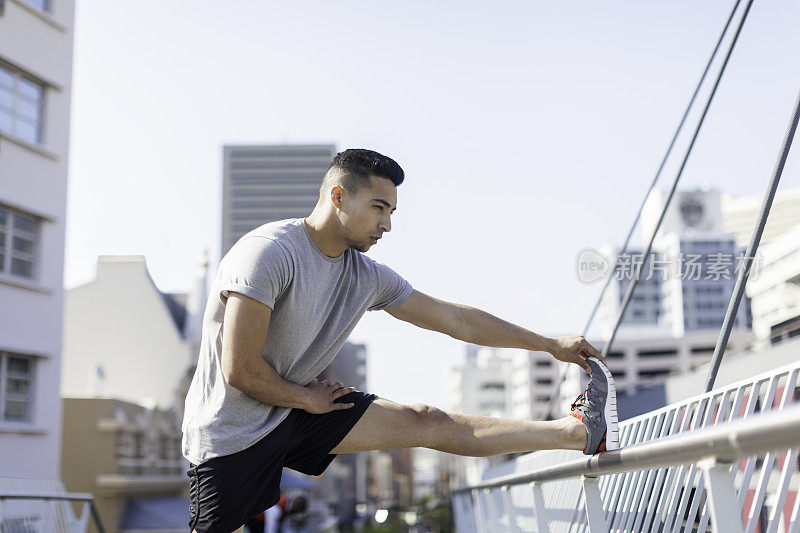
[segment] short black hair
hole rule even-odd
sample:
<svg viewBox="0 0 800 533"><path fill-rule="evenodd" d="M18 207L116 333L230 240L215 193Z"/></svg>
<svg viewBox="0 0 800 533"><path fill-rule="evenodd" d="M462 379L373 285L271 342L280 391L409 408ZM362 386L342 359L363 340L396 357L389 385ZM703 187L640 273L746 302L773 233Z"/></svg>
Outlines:
<svg viewBox="0 0 800 533"><path fill-rule="evenodd" d="M362 185L369 183L369 176L375 176L382 177L390 180L395 186L399 186L404 180L404 172L400 165L392 159L377 152L366 149L346 149L335 156L327 169L321 190L321 195L327 187L333 185L332 180L341 175L340 181L343 187L355 195Z"/></svg>

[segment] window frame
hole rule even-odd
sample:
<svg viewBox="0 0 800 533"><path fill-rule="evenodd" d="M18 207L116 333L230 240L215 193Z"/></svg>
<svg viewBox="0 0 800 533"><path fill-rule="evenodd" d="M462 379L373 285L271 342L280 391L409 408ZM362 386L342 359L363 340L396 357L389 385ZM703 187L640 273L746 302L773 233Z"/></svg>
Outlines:
<svg viewBox="0 0 800 533"><path fill-rule="evenodd" d="M37 282L39 278L41 254L41 234L42 218L34 214L16 209L0 203L0 211L5 212L6 216L5 224L0 225L0 232L3 236L3 243L0 247L0 276L15 279ZM13 272L13 259L29 262L31 266L31 276L27 276ZM33 232L28 232L15 228L15 222L17 216L32 220L33 226ZM30 253L14 250L14 244L17 239L31 241L31 249Z"/></svg>
<svg viewBox="0 0 800 533"><path fill-rule="evenodd" d="M29 355L14 352L0 351L0 424L33 424L35 420L35 409L37 370L37 357ZM6 403L8 401L8 379L26 379L28 382L28 388L25 400L27 404L27 417L24 419L11 419L6 417ZM25 359L30 363L28 376L24 378L9 376L8 365L11 357ZM15 398L10 401L22 401Z"/></svg>
<svg viewBox="0 0 800 533"><path fill-rule="evenodd" d="M0 110L11 119L11 130L0 127L0 134L4 133L39 147L45 146L45 119L48 84L19 68L4 61L0 61L0 68L13 77L13 87L9 88L4 84L0 85L3 90L11 91L12 107L8 115L9 109L0 103ZM37 106L38 110L38 119L34 123L17 109L20 100L24 103ZM20 91L20 80L36 85L40 90L40 96L37 102ZM17 126L17 120L35 128L35 135L34 139L19 133Z"/></svg>
<svg viewBox="0 0 800 533"><path fill-rule="evenodd" d="M52 4L50 0L42 0L43 5L41 8L37 5L34 5L31 0L20 0L24 3L37 11L48 14L48 15L52 14Z"/></svg>

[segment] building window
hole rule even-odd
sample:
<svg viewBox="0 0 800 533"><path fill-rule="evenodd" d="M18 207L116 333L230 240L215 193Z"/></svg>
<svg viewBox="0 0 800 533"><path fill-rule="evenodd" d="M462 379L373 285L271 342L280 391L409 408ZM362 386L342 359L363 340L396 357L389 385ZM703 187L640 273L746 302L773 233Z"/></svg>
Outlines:
<svg viewBox="0 0 800 533"><path fill-rule="evenodd" d="M670 373L670 369L655 369L651 370L639 370L639 377L642 379L652 378L662 376Z"/></svg>
<svg viewBox="0 0 800 533"><path fill-rule="evenodd" d="M0 205L0 274L6 274L31 279L36 278L36 253L38 245L39 221L35 216Z"/></svg>
<svg viewBox="0 0 800 533"><path fill-rule="evenodd" d="M28 78L22 72L0 63L0 130L32 143L40 143L42 139L43 107L44 86Z"/></svg>
<svg viewBox="0 0 800 533"><path fill-rule="evenodd" d="M34 379L35 359L24 355L4 352L0 352L0 420L15 422L32 422L33 385Z"/></svg>
<svg viewBox="0 0 800 533"><path fill-rule="evenodd" d="M673 349L668 349L664 350L643 350L638 352L637 355L642 358L651 357L669 357L677 355L677 350Z"/></svg>
<svg viewBox="0 0 800 533"><path fill-rule="evenodd" d="M31 6L40 11L49 13L51 9L50 0L22 0L27 4Z"/></svg>

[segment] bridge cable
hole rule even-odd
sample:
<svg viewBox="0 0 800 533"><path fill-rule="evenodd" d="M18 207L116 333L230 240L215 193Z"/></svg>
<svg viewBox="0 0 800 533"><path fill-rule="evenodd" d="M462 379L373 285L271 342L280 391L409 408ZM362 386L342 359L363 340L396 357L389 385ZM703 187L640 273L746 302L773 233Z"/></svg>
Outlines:
<svg viewBox="0 0 800 533"><path fill-rule="evenodd" d="M741 0L737 0L728 18L724 28L710 57L675 133L664 156L657 172L640 206L622 249L617 255L614 263L614 267L610 269L603 288L584 330L585 336L600 304L604 294L611 281L615 276L619 255L625 252L647 199L654 187L661 173L679 135L720 46L728 30L731 21L739 6ZM653 242L662 222L689 157L732 53L738 40L739 35L750 10L753 0L749 0L746 6L707 101L672 187L643 258L648 258ZM637 267L627 291L612 334L601 352L604 358L608 353L615 337L634 289L638 281L641 270L647 260L643 260ZM566 367L561 373L544 414L544 419L551 419L553 408L558 400L560 388L564 381L569 367Z"/></svg>
<svg viewBox="0 0 800 533"><path fill-rule="evenodd" d="M763 232L772 204L797 127L800 114L800 92L798 95L793 114L784 136L779 156L772 173L771 179L763 200L760 212L744 257L742 261L733 294L729 304L712 359L707 377L705 393L711 391L725 351L738 309Z"/></svg>

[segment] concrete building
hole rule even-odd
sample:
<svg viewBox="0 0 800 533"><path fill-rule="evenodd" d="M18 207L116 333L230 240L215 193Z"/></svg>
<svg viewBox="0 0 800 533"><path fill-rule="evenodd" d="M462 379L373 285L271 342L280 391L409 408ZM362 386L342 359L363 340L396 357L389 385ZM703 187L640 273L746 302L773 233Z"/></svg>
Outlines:
<svg viewBox="0 0 800 533"><path fill-rule="evenodd" d="M205 299L196 294L191 299L196 307L187 309L188 293L162 293L150 276L143 256L99 256L96 280L67 291L65 298L63 365L61 388L63 397L103 397L163 408L176 407L176 413L182 412L186 376L196 363L198 339L188 337L187 331L198 331L198 327L188 327L201 317ZM204 280L204 268L197 276ZM198 282L197 290L203 289L203 282Z"/></svg>
<svg viewBox="0 0 800 533"><path fill-rule="evenodd" d="M466 345L466 358L464 366L451 369L449 382L448 409L458 413L500 417L511 417L512 401L511 385L512 367L510 355L503 350Z"/></svg>
<svg viewBox="0 0 800 533"><path fill-rule="evenodd" d="M723 231L734 235L738 246L744 247L748 246L764 197L763 192L753 195L737 197L727 194L722 195L721 204ZM792 228L800 223L800 186L787 189L780 189L776 192L764 230L761 241L763 243L771 242L774 238Z"/></svg>
<svg viewBox="0 0 800 533"><path fill-rule="evenodd" d="M448 487L449 476L448 474L449 454L426 448L412 448L413 481L413 494L412 499L415 504L419 504L421 500L429 499L436 500L443 498Z"/></svg>
<svg viewBox="0 0 800 533"><path fill-rule="evenodd" d="M370 464L368 482L368 496L373 505L367 505L367 509L373 511L379 508L386 509L396 502L396 497L393 484L392 475L392 456L388 451L378 450L368 452L368 455Z"/></svg>
<svg viewBox="0 0 800 533"><path fill-rule="evenodd" d="M511 385L512 405L510 417L519 420L533 420L542 419L547 408L560 374L561 365L550 353L519 350L502 350L511 353L512 370L511 375ZM555 405L553 417L558 417L561 411L560 405Z"/></svg>
<svg viewBox="0 0 800 533"><path fill-rule="evenodd" d="M367 487L368 481L368 453L356 453L339 455L328 468L322 478L321 486L317 493L326 500L329 506L336 509L339 521L339 527L345 530L353 527L357 519L356 506L367 503L368 497ZM366 345L346 342L329 366L319 378L327 379L332 382L341 381L347 386L352 386L361 391L367 391Z"/></svg>
<svg viewBox="0 0 800 533"><path fill-rule="evenodd" d="M668 209L653 246L652 254L643 265L640 278L624 316L621 328L628 329L634 328L643 333L650 332L657 335L665 329L677 337L689 331L720 330L738 273L738 267L746 248L737 245L734 235L724 233L721 209L721 196L718 190L704 190L678 191ZM623 255L607 246L603 250L608 258L619 257L615 278L604 296L601 309L602 330L604 338L610 336L617 318L622 300L633 278L635 266L643 261L642 250L630 250ZM651 235L666 200L664 191L653 191L642 213L642 232L647 239ZM751 325L750 302L745 298L737 313L734 329L749 330Z"/></svg>
<svg viewBox="0 0 800 533"><path fill-rule="evenodd" d="M516 351L484 347L467 344L465 348L465 362L463 366L454 368L450 370L447 410L457 413L506 418L512 417L514 399L512 377L513 373L512 354ZM448 469L451 486L479 480L480 473L489 459L452 455Z"/></svg>
<svg viewBox="0 0 800 533"><path fill-rule="evenodd" d="M757 256L757 264L747 286L747 293L752 303L753 331L759 348L763 349L785 338L800 334L800 255L800 187L777 191L768 217ZM737 243L741 246L748 245L763 199L763 193L742 198L723 197L723 214L725 227L736 235Z"/></svg>
<svg viewBox="0 0 800 533"><path fill-rule="evenodd" d="M704 392L711 363L707 361L690 369L680 372L673 372L654 383L643 384L632 393L621 398L618 407L621 421L686 399ZM758 374L796 363L800 344L800 338L781 339L765 347L749 347L727 350L724 356L714 383L715 388L723 387L751 377ZM796 397L800 397L800 385L797 385Z"/></svg>
<svg viewBox="0 0 800 533"><path fill-rule="evenodd" d="M782 337L790 337L800 334L800 222L784 232L776 236L770 241L759 247L761 263L757 276L750 280L747 287L747 293L752 300L753 329L760 346L765 347L776 342Z"/></svg>
<svg viewBox="0 0 800 533"><path fill-rule="evenodd" d="M221 258L227 253L236 241L249 231L265 223L288 218L303 217L310 214L317 202L321 181L335 153L335 145L232 145L223 147L223 169Z"/></svg>
<svg viewBox="0 0 800 533"><path fill-rule="evenodd" d="M0 313L0 474L0 488L4 477L28 476L58 480L61 424L61 410L58 392L61 361L63 279L73 45L74 0L35 1L7 0L0 4L0 299L3 303Z"/></svg>
<svg viewBox="0 0 800 533"><path fill-rule="evenodd" d="M650 331L642 332L629 329L620 331L606 359L615 381L621 416L625 413L625 418L629 418L636 407L627 408L628 396L634 395L640 388L647 387L662 382L670 376L680 374L707 363L713 354L719 334L719 330L711 330L687 332L680 336L674 336L668 331ZM566 378L560 389L560 415L566 414L570 404L584 390L588 383L588 375L576 366L572 365L568 369ZM728 351L741 350L751 345L753 341L752 333L747 330L733 330L729 339ZM601 350L604 340L588 338L589 343Z"/></svg>
<svg viewBox="0 0 800 533"><path fill-rule="evenodd" d="M100 517L106 530L123 532L136 530L136 525L148 521L160 531L184 531L188 522L189 502L185 495L188 485L180 452L181 434L179 424L173 412L156 409L148 409L137 404L113 399L87 398L64 398L61 476L67 491L93 494ZM158 502L158 513L147 513L143 501L152 507ZM92 522L88 531L97 531Z"/></svg>
<svg viewBox="0 0 800 533"><path fill-rule="evenodd" d="M413 448L399 448L387 450L392 459L392 480L395 503L401 508L406 509L414 505L413 496L414 479L413 458Z"/></svg>

